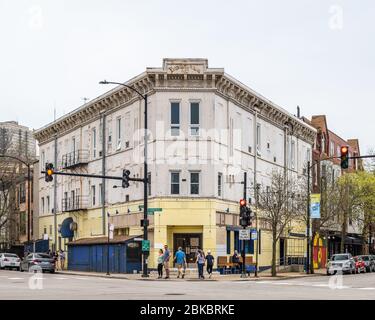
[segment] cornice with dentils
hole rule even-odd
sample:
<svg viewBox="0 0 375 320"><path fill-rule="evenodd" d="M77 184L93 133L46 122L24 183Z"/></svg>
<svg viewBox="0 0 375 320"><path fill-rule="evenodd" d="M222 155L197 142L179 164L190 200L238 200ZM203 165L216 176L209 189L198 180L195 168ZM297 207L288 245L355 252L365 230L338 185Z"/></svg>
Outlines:
<svg viewBox="0 0 375 320"><path fill-rule="evenodd" d="M189 80L185 77L178 79L169 79L165 76L161 82L158 75L166 75L168 71L155 68L147 68L147 71L129 80L126 84L132 86L141 92L151 94L152 92L161 90L165 91L172 90L190 91L211 90L215 91L227 99L229 99L243 108L254 113L257 108L260 117L268 121L281 128L284 128L286 121L292 123L294 135L309 143L313 144L316 136L316 129L251 89L226 73L221 69L207 68L204 72L204 76L202 80ZM119 106L125 106L133 102L139 98L137 94L128 88L122 86L118 86L111 90L51 123L35 131L34 136L41 145L50 141L56 136L61 136L85 123L92 121L98 118L103 111L109 112Z"/></svg>

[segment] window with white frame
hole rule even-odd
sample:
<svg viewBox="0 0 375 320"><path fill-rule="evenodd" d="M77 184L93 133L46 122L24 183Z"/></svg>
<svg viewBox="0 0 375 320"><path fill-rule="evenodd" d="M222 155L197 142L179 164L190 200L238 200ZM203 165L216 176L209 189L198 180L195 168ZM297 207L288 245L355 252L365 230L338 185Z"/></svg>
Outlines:
<svg viewBox="0 0 375 320"><path fill-rule="evenodd" d="M171 193L172 195L176 195L180 194L180 173L178 172L171 172Z"/></svg>
<svg viewBox="0 0 375 320"><path fill-rule="evenodd" d="M102 193L103 189L102 190L103 186L101 182L99 185L99 195L98 193L99 204L102 205L103 203Z"/></svg>
<svg viewBox="0 0 375 320"><path fill-rule="evenodd" d="M45 156L45 152L44 149L41 153L41 162L43 169L46 163L45 158L46 160Z"/></svg>
<svg viewBox="0 0 375 320"><path fill-rule="evenodd" d="M221 197L222 195L222 173L218 173L218 197Z"/></svg>
<svg viewBox="0 0 375 320"><path fill-rule="evenodd" d="M96 158L97 142L96 128L93 128L92 131L92 152L93 158Z"/></svg>
<svg viewBox="0 0 375 320"><path fill-rule="evenodd" d="M256 142L257 152L260 153L261 151L261 124L259 123L257 123L256 138Z"/></svg>
<svg viewBox="0 0 375 320"><path fill-rule="evenodd" d="M335 145L333 141L331 141L330 146L330 156L334 156L335 154Z"/></svg>
<svg viewBox="0 0 375 320"><path fill-rule="evenodd" d="M194 136L198 136L199 134L200 121L199 110L199 103L197 102L191 102L190 105L190 135Z"/></svg>
<svg viewBox="0 0 375 320"><path fill-rule="evenodd" d="M45 213L45 200L43 196L41 199L41 212L44 213Z"/></svg>
<svg viewBox="0 0 375 320"><path fill-rule="evenodd" d="M50 211L50 197L48 196L46 197L47 207L47 213L51 212Z"/></svg>
<svg viewBox="0 0 375 320"><path fill-rule="evenodd" d="M199 183L200 173L198 172L190 172L190 194L194 195L198 195L199 193Z"/></svg>
<svg viewBox="0 0 375 320"><path fill-rule="evenodd" d="M290 156L291 158L291 168L294 169L295 169L295 156L296 152L295 145L295 141L293 140L292 139L291 144Z"/></svg>
<svg viewBox="0 0 375 320"><path fill-rule="evenodd" d="M96 189L94 184L92 187L91 185L91 192L92 206L95 206L96 204Z"/></svg>
<svg viewBox="0 0 375 320"><path fill-rule="evenodd" d="M180 134L180 103L178 102L171 102L171 111L170 115L171 119L171 136L179 136Z"/></svg>
<svg viewBox="0 0 375 320"><path fill-rule="evenodd" d="M121 117L117 117L116 120L116 150L120 150L121 148Z"/></svg>
<svg viewBox="0 0 375 320"><path fill-rule="evenodd" d="M108 136L107 143L107 151L110 152L112 151L112 120L108 120L107 123Z"/></svg>

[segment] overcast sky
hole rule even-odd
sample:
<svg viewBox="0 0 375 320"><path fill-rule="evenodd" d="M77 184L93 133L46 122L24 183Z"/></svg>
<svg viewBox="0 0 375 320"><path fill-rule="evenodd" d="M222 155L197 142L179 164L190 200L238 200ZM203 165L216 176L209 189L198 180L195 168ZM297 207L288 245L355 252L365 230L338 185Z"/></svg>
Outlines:
<svg viewBox="0 0 375 320"><path fill-rule="evenodd" d="M92 99L111 88L98 85L99 80L125 81L144 71L146 67L161 67L163 57L200 57L209 59L209 67L224 67L225 71L271 100L293 113L299 104L303 115L327 114L329 128L344 138L359 138L363 154L375 144L374 124L375 114L374 102L375 84L375 0L272 0L245 1L191 0L187 1L63 0L0 0L0 121L14 120L33 128L38 128L53 120L55 107L58 117L80 106L84 96Z"/></svg>

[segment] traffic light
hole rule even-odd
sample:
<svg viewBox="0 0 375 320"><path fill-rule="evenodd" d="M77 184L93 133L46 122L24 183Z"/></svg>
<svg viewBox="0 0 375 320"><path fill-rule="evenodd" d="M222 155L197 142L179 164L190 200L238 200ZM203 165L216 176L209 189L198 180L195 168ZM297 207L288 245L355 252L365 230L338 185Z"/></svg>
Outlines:
<svg viewBox="0 0 375 320"><path fill-rule="evenodd" d="M46 163L45 168L45 180L46 182L50 182L54 180L53 179L54 167L52 163Z"/></svg>
<svg viewBox="0 0 375 320"><path fill-rule="evenodd" d="M128 188L129 186L129 179L130 171L125 169L123 171L122 186L124 188Z"/></svg>
<svg viewBox="0 0 375 320"><path fill-rule="evenodd" d="M348 169L349 165L349 147L347 146L342 146L341 149L341 157L340 155L341 161L341 168L344 169Z"/></svg>
<svg viewBox="0 0 375 320"><path fill-rule="evenodd" d="M240 202L240 225L244 227L248 226L247 225L247 218L246 214L247 209L246 205L246 201L245 199L241 199Z"/></svg>
<svg viewBox="0 0 375 320"><path fill-rule="evenodd" d="M247 225L247 226L251 226L252 224L252 212L250 208L248 207L246 207L246 212L245 217Z"/></svg>

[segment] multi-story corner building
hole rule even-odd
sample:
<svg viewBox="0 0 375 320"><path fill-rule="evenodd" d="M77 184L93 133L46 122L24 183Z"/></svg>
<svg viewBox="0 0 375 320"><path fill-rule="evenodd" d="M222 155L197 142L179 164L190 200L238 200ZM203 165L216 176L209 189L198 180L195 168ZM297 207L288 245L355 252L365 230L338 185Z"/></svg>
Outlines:
<svg viewBox="0 0 375 320"><path fill-rule="evenodd" d="M307 161L311 159L312 147L316 134L315 129L227 74L220 68L209 68L206 59L164 59L163 67L149 69L125 83L148 95L148 113L149 133L148 158L149 172L143 172L143 101L131 90L118 86L59 119L36 131L35 136L39 142L41 167L47 162L54 162L59 169L90 173L122 176L122 169L129 169L132 177L140 178L147 174L151 183L148 190L149 207L163 209L150 216L149 238L151 242L150 266L155 266L158 248L166 244L174 250L181 245L187 254L188 262L192 263L197 248L210 249L215 256L226 256L239 248L239 201L243 196L243 173L248 172L248 197L252 197L255 185L269 183L269 176L273 169L285 169L302 176ZM75 178L55 175L53 183L46 183L42 176L39 181L39 234L48 234L58 249L68 242L58 234L59 227L67 218L76 223L75 239L96 237L107 233L107 211L111 216L108 220L115 224L115 235L143 235L141 226L143 198L143 184L131 182L129 188L123 189L120 182L89 178ZM271 234L260 219L259 227L261 231L259 261L261 266L271 265ZM254 244L252 239L246 247L247 254L254 254ZM279 255L286 254L287 241L281 241Z"/></svg>
<svg viewBox="0 0 375 320"><path fill-rule="evenodd" d="M363 170L363 163L361 159L351 159L349 162L349 168L346 170L341 169L340 161L341 147L345 146L349 146L349 156L360 156L359 140L355 139L345 140L330 130L325 115L313 115L311 120L304 118L302 119L317 129L317 136L313 150L313 163L317 165L312 166L312 189L314 193L321 193L325 184L329 183L328 178L332 181L346 172L353 172L359 170ZM315 258L317 258L319 250L328 251L320 255L331 257L332 254L340 252L341 234L339 225L332 224L328 227L323 228L323 230L317 230L317 236L315 240L316 247L315 250ZM362 241L360 237L361 232L358 226L349 219L347 228L348 232L347 239L345 239L345 250L354 254L360 254L362 249ZM323 268L325 265L325 259L322 259L320 264Z"/></svg>

